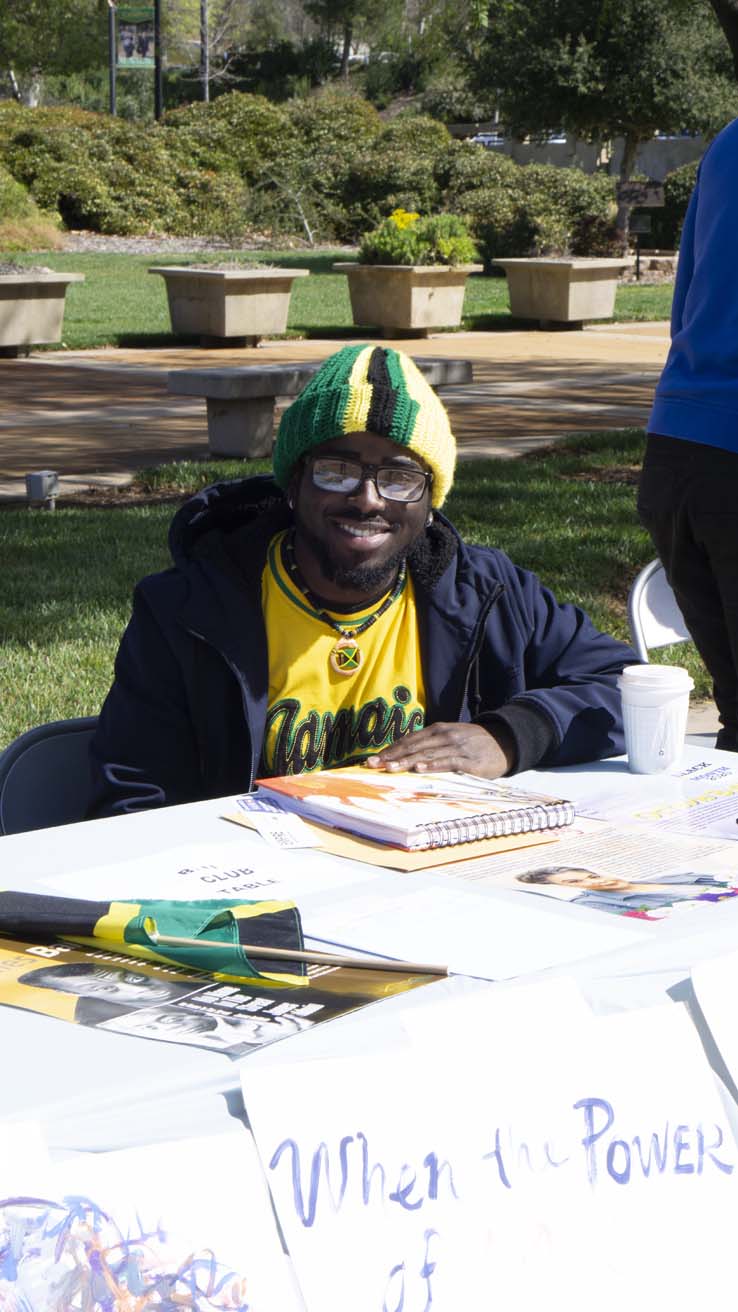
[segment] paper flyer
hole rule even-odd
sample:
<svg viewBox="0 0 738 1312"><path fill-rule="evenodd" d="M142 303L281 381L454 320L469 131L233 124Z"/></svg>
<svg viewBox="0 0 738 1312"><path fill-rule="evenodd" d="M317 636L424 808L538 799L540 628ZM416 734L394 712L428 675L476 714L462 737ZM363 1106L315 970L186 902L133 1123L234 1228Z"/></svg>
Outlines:
<svg viewBox="0 0 738 1312"><path fill-rule="evenodd" d="M262 981L246 984L217 983L207 975L167 966L155 965L110 953L58 945L31 945L3 938L0 942L0 1006L10 1006L107 1032L197 1047L237 1059L267 1045L354 1010L380 998L431 982L435 978L326 967L309 967L309 985L289 986Z"/></svg>
<svg viewBox="0 0 738 1312"><path fill-rule="evenodd" d="M447 878L470 889L508 889L572 903L585 908L647 922L660 921L688 911L707 909L738 897L738 850L732 842L705 833L688 835L660 830L657 835L636 824L619 826L584 819L567 831L553 848L510 853L501 860L458 862L446 869Z"/></svg>
<svg viewBox="0 0 738 1312"><path fill-rule="evenodd" d="M620 801L610 792L586 799L578 805L578 813L611 823L642 824L658 831L717 838L738 841L738 767L704 759L689 766L673 768L667 775L644 777L644 788L636 803Z"/></svg>

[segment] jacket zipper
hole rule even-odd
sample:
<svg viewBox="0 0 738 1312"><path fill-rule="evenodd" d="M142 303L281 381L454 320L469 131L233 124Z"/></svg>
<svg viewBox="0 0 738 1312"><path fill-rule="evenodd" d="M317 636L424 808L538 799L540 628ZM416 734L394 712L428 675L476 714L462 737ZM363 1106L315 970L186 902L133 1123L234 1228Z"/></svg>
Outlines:
<svg viewBox="0 0 738 1312"><path fill-rule="evenodd" d="M236 666L219 648L202 634L188 627L185 631L195 639L204 644L216 653L224 662L233 674L240 692L246 730L249 735L249 755L250 759L249 772L248 791L252 791L255 775L255 768L253 744L245 693L241 676ZM204 782L207 777L207 757L201 737L198 733L198 750L201 772Z"/></svg>
<svg viewBox="0 0 738 1312"><path fill-rule="evenodd" d="M469 687L473 668L478 665L478 659L482 644L484 628L491 608L498 601L505 590L504 585L498 582L486 600L478 618L472 646L468 660L462 693L456 716L457 720L460 718L464 705L468 698ZM477 678L477 692L475 696L476 707L473 713L477 713L479 700L478 683Z"/></svg>

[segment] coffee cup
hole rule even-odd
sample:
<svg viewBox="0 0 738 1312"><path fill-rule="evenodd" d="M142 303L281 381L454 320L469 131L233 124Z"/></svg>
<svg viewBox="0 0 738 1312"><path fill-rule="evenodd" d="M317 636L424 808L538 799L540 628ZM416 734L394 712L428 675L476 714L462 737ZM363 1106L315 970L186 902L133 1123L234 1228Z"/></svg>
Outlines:
<svg viewBox="0 0 738 1312"><path fill-rule="evenodd" d="M625 666L618 680L621 697L628 766L631 772L642 774L658 773L667 770L679 761L683 750L689 705L689 693L695 684L684 667L644 664Z"/></svg>

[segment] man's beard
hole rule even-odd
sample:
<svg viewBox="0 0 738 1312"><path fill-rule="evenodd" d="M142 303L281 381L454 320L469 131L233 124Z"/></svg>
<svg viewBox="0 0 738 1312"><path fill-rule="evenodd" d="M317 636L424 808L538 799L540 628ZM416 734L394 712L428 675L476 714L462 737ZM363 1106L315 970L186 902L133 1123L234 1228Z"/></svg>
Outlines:
<svg viewBox="0 0 738 1312"><path fill-rule="evenodd" d="M372 594L379 595L389 589L396 577L397 573L407 554L407 548L395 553L380 564L367 563L344 568L335 560L325 542L310 531L303 523L299 523L299 535L310 549L315 557L326 580L341 586L364 593L370 598Z"/></svg>

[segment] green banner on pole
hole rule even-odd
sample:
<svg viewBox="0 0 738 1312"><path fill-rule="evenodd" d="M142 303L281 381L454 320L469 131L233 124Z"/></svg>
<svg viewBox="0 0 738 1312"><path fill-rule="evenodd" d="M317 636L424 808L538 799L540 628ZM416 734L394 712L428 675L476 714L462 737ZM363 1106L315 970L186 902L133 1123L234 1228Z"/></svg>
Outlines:
<svg viewBox="0 0 738 1312"><path fill-rule="evenodd" d="M127 68L154 68L155 60L155 41L154 8L150 5L140 4L117 5L116 14L117 22L116 65L119 70Z"/></svg>

